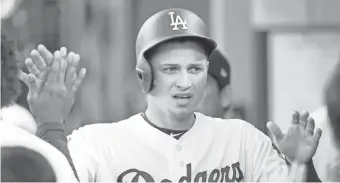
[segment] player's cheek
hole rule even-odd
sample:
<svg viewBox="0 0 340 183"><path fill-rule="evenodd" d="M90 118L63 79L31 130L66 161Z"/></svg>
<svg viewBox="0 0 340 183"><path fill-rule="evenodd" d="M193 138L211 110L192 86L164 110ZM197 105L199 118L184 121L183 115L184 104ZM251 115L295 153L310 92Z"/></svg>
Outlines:
<svg viewBox="0 0 340 183"><path fill-rule="evenodd" d="M158 95L156 96L164 96L169 94L169 90L170 92L173 86L175 86L176 80L176 78L175 77L171 75L160 74L156 76L154 80L154 84L153 93L156 94Z"/></svg>
<svg viewBox="0 0 340 183"><path fill-rule="evenodd" d="M206 80L206 76L203 74L198 74L193 77L191 82L192 82L193 87L195 95L194 96L194 102L197 106L200 103L203 97L205 90Z"/></svg>
<svg viewBox="0 0 340 183"><path fill-rule="evenodd" d="M204 93L205 88L206 86L207 78L207 74L206 74L203 72L192 76L191 78L191 82L196 92L203 93Z"/></svg>

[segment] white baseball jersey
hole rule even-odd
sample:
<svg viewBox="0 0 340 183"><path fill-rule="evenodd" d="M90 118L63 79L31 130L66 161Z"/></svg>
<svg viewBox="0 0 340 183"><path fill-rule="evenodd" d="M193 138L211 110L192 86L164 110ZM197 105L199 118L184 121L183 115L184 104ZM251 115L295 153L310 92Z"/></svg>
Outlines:
<svg viewBox="0 0 340 183"><path fill-rule="evenodd" d="M188 131L178 140L164 133L147 123L140 113L118 123L106 124L94 124L83 127L73 132L68 138L68 147L80 180L88 182L106 181L115 182L180 182L184 181L191 182L222 182L273 181L288 181L288 168L285 162L273 148L271 140L264 134L247 122L240 120L227 120L208 117L196 112L196 120L192 128Z"/></svg>

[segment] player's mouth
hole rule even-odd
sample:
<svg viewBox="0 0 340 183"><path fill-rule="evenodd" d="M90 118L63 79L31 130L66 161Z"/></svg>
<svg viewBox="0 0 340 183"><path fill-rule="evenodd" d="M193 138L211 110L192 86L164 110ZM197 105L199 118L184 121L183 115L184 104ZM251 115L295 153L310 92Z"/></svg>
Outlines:
<svg viewBox="0 0 340 183"><path fill-rule="evenodd" d="M192 96L191 94L177 94L173 95L173 100L174 98L176 102L182 105L185 105L191 100Z"/></svg>

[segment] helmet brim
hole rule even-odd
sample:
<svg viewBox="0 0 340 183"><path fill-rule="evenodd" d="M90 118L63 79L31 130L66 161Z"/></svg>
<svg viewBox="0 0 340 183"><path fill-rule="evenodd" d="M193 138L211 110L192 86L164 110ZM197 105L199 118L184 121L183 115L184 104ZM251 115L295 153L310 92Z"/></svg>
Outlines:
<svg viewBox="0 0 340 183"><path fill-rule="evenodd" d="M186 39L195 41L202 45L205 50L207 54L208 59L212 53L216 48L217 47L217 43L212 39L204 36L198 35L179 34L172 36L158 40L155 41L155 43L151 43L147 50L142 51L144 59L146 59L145 56L146 54L150 53L150 51L154 50L156 47L160 45L170 41L174 41L180 39Z"/></svg>

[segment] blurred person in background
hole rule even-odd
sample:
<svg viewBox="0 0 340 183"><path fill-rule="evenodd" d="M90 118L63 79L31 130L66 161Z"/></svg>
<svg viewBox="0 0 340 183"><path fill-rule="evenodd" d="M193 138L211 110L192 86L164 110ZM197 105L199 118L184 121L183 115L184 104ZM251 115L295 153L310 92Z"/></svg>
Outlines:
<svg viewBox="0 0 340 183"><path fill-rule="evenodd" d="M74 181L72 173L73 173L65 157L55 148L46 142L35 136L37 125L35 120L29 111L17 104L15 102L20 93L20 83L17 76L18 74L17 62L15 59L15 45L13 41L8 38L6 33L2 32L1 37L1 99L0 122L0 128L1 164L1 182L54 182L59 181L63 182L68 181Z"/></svg>
<svg viewBox="0 0 340 183"><path fill-rule="evenodd" d="M23 107L17 104L16 105L16 101L21 92L21 85L19 80L17 77L18 72L17 61L15 58L15 45L14 41L9 38L8 34L1 32L1 103L0 118L1 122L11 123L28 131L33 134L35 134L37 129L37 125L35 120L31 113Z"/></svg>
<svg viewBox="0 0 340 183"><path fill-rule="evenodd" d="M311 115L315 120L316 127L322 129L323 133L322 138L320 138L320 143L315 155L313 158L313 162L317 173L320 179L325 182L331 181L340 182L340 61L334 69L331 74L325 86L325 91L324 96L325 106L323 106L314 111Z"/></svg>
<svg viewBox="0 0 340 183"><path fill-rule="evenodd" d="M9 32L5 32L2 28L1 31L1 100L0 119L1 123L5 122L19 127L35 135L37 128L36 121L28 110L21 106L16 103L17 100L21 93L21 85L20 81L17 77L18 71L16 56L17 53L15 41L10 36ZM18 6L21 4L22 0L1 0L1 25L5 19L12 17L17 10Z"/></svg>
<svg viewBox="0 0 340 183"><path fill-rule="evenodd" d="M1 182L75 182L73 173L66 159L58 150L48 143L35 136L37 129L36 121L29 111L16 103L18 97L21 93L21 85L17 75L19 74L17 64L16 55L16 47L15 43L4 30L1 30L1 97L0 124L1 170ZM1 19L10 17L20 3L20 1L12 0L1 0Z"/></svg>
<svg viewBox="0 0 340 183"><path fill-rule="evenodd" d="M209 58L208 76L205 91L202 98L201 102L199 103L197 111L202 113L208 116L227 119L243 119L243 117L236 113L233 107L232 98L232 89L230 84L231 78L231 68L229 63L227 59L224 54L219 49L215 49Z"/></svg>

